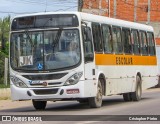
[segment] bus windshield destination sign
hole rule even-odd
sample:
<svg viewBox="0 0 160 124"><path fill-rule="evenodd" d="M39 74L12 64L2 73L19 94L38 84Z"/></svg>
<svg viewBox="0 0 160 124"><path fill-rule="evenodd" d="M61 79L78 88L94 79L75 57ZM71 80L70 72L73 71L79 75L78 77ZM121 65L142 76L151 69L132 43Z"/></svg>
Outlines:
<svg viewBox="0 0 160 124"><path fill-rule="evenodd" d="M55 15L41 15L26 17L15 18L12 23L12 24L11 30L13 30L28 29L45 28L57 28L62 27L60 28L67 27L77 27L78 25L78 20L76 15L72 14L65 14L67 15L62 14L60 14Z"/></svg>

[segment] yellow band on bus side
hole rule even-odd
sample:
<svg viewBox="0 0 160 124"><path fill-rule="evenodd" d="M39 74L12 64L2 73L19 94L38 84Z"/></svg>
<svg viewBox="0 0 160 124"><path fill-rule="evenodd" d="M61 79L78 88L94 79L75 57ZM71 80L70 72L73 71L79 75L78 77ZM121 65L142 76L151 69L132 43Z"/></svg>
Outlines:
<svg viewBox="0 0 160 124"><path fill-rule="evenodd" d="M157 61L156 56L142 56L138 55L140 56L136 55L121 55L105 54L95 54L95 59L96 65L145 65L143 66L150 65L157 65Z"/></svg>

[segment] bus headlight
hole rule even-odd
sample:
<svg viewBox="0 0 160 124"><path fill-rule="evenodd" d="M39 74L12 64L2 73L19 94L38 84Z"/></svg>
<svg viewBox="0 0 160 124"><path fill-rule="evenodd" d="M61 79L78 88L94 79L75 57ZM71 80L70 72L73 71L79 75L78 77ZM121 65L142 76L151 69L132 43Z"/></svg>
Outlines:
<svg viewBox="0 0 160 124"><path fill-rule="evenodd" d="M15 86L22 88L26 88L27 86L25 83L18 78L16 77L11 77L11 80Z"/></svg>
<svg viewBox="0 0 160 124"><path fill-rule="evenodd" d="M76 73L73 75L68 79L67 80L64 85L66 86L69 85L73 85L77 83L78 83L78 82L81 77L83 73L81 72L77 72L79 73Z"/></svg>

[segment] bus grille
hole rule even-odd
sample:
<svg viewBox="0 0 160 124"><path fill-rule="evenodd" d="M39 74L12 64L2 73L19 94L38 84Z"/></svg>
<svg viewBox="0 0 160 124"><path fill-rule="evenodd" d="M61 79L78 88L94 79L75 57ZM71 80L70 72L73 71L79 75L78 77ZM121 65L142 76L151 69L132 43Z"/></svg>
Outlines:
<svg viewBox="0 0 160 124"><path fill-rule="evenodd" d="M51 83L52 82L48 83L48 86L54 86L62 84L62 82L53 82ZM37 83L35 84L29 84L32 86L43 86L43 87L45 86L41 83Z"/></svg>
<svg viewBox="0 0 160 124"><path fill-rule="evenodd" d="M30 80L34 80L32 81L37 80L50 80L59 79L63 77L67 74L69 73L59 73L57 74L47 74L33 75L21 75L24 77Z"/></svg>
<svg viewBox="0 0 160 124"><path fill-rule="evenodd" d="M43 95L52 94L56 94L58 91L58 89L37 89L33 90L36 95Z"/></svg>

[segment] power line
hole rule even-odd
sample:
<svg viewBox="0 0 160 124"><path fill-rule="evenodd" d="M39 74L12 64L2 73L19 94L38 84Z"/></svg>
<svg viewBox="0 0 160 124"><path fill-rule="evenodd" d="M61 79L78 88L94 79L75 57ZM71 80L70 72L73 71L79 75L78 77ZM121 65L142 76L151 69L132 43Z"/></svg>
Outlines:
<svg viewBox="0 0 160 124"><path fill-rule="evenodd" d="M6 11L0 11L0 13L5 13L18 14L24 14L35 13L39 13L37 12L20 12ZM60 9L54 10L55 12L60 11L64 11L78 7L79 6L71 6L73 7L69 7L64 9ZM48 12L47 10L46 12Z"/></svg>
<svg viewBox="0 0 160 124"><path fill-rule="evenodd" d="M59 5L64 5L62 7L65 9L58 9L54 10L56 9L53 10L49 10L52 11L64 11L74 8L78 7L77 3L75 6L74 4L72 5L66 4L66 2L70 3L74 3L70 1L70 2L67 0L59 0L59 2L57 1L52 2L52 4L47 3L45 2L37 1L33 0L35 1L25 0L21 1L13 0L5 0L7 1L14 2L19 3L17 2L21 3L25 2L25 4L33 4L31 5L35 4L33 5L37 4L35 5L41 5L45 6L45 9L44 11L48 11L46 9L46 8L50 6L55 6L57 7ZM0 13L16 14L25 14L34 13L38 13L36 12L22 12L8 11L0 11ZM71 0L74 1L75 4L77 2L75 1L79 2L76 0ZM57 3L53 5L52 5L53 3ZM41 11L42 12L43 12L43 10ZM39 10L38 12L40 12Z"/></svg>
<svg viewBox="0 0 160 124"><path fill-rule="evenodd" d="M79 6L73 6L65 9L61 9L55 10L56 12L59 11L64 11L78 7Z"/></svg>
<svg viewBox="0 0 160 124"><path fill-rule="evenodd" d="M23 14L27 12L20 13L20 12L7 11L0 11L0 13L6 13L19 14Z"/></svg>
<svg viewBox="0 0 160 124"><path fill-rule="evenodd" d="M13 0L5 0L8 1L16 3L20 3L32 5L45 6L46 4L46 2L36 1L25 0L21 1ZM50 2L52 1L48 2L48 0L46 1L51 4L47 5L50 6L55 6L59 5L68 6L72 4L76 4L77 2L76 3L77 0L72 1L74 0L71 1L73 2L65 0L61 1L54 1Z"/></svg>

